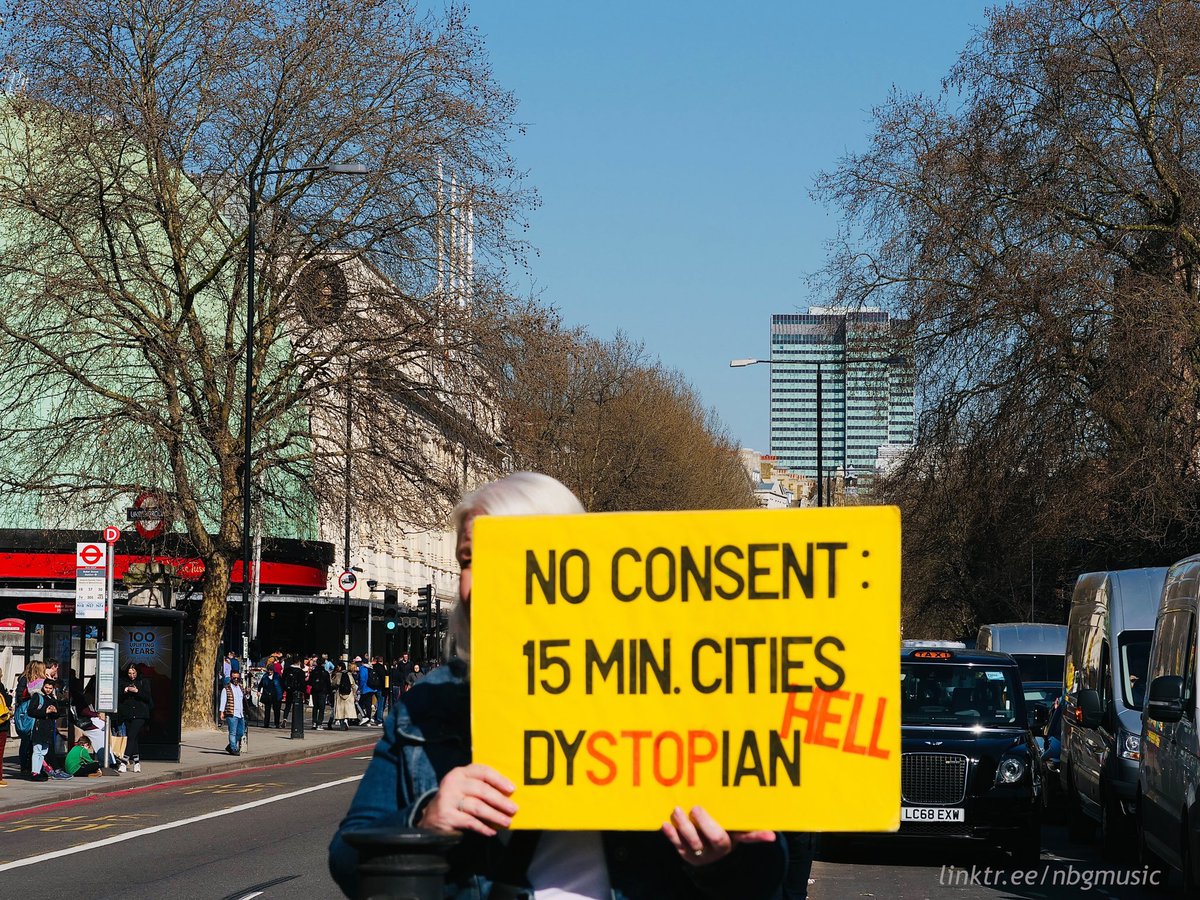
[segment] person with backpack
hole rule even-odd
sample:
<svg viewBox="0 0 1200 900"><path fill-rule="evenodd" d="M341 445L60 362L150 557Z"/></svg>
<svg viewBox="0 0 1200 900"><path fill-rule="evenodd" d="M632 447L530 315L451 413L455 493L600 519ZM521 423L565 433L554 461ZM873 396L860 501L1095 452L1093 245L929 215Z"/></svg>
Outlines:
<svg viewBox="0 0 1200 900"><path fill-rule="evenodd" d="M44 678L46 668L41 660L31 660L26 666L17 683L14 698L17 705L14 711L15 724L19 739L19 767L21 777L32 776L32 731L33 721L28 715L28 708L30 697L29 685Z"/></svg>
<svg viewBox="0 0 1200 900"><path fill-rule="evenodd" d="M378 680L371 665L366 660L358 660L358 682L360 702L362 706L362 718L358 724L363 725L380 725L381 721L373 721L373 716L376 712L376 705L380 697L379 688L371 683Z"/></svg>
<svg viewBox="0 0 1200 900"><path fill-rule="evenodd" d="M31 732L32 747L31 780L45 783L50 777L59 778L71 778L70 774L64 771L53 769L46 761L53 747L56 724L62 705L56 695L57 682L50 678L38 680L29 683L30 695L28 703L28 715L34 720Z"/></svg>
<svg viewBox="0 0 1200 900"><path fill-rule="evenodd" d="M339 661L336 665L331 681L336 687L333 699L333 709L329 730L337 723L341 722L341 730L349 731L349 720L355 716L354 686L350 675L344 663Z"/></svg>
<svg viewBox="0 0 1200 900"><path fill-rule="evenodd" d="M369 678L374 684L378 692L375 711L375 724L382 725L382 720L390 708L389 686L388 671L382 656L375 656L372 661Z"/></svg>
<svg viewBox="0 0 1200 900"><path fill-rule="evenodd" d="M313 730L323 727L326 703L331 690L331 681L329 673L320 663L315 663L308 673L307 684L311 695L313 710Z"/></svg>

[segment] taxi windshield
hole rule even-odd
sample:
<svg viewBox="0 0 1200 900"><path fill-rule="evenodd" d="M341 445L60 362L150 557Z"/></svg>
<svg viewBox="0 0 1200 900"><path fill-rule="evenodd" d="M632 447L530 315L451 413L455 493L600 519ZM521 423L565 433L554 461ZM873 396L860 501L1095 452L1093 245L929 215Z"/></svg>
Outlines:
<svg viewBox="0 0 1200 900"><path fill-rule="evenodd" d="M1019 693L1015 669L957 664L901 663L901 708L903 725L964 726L999 726L1016 724L1019 720L1016 699Z"/></svg>

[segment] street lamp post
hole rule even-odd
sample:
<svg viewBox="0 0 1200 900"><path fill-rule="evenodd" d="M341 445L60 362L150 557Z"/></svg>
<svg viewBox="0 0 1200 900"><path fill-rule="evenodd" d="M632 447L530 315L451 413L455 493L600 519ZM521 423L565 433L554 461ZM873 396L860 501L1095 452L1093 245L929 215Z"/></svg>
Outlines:
<svg viewBox="0 0 1200 900"><path fill-rule="evenodd" d="M826 494L824 487L825 475L823 464L823 391L822 362L818 361L814 364L816 368L816 457L817 507L825 506ZM882 363L893 365L903 363L904 358L899 355L876 358L850 358L843 355L843 397L846 397L845 373L850 363ZM771 365L771 359L743 358L730 360L729 367L738 368L758 364ZM832 500L832 485L828 491ZM844 452L843 460L848 464Z"/></svg>
<svg viewBox="0 0 1200 900"><path fill-rule="evenodd" d="M823 412L822 373L821 362L816 362L816 477L817 499L817 507L824 506L823 471ZM730 360L730 367L738 368L758 364L771 365L771 360L751 358Z"/></svg>
<svg viewBox="0 0 1200 900"><path fill-rule="evenodd" d="M241 652L243 660L249 655L247 626L250 603L250 580L252 499L251 495L252 473L254 326L255 316L256 244L257 191L259 179L272 175L295 174L306 172L327 172L333 174L365 174L369 171L363 164L324 164L320 165L250 171L247 175L248 205L247 252L247 297L243 434L244 446L242 476L243 508L242 549L242 566Z"/></svg>

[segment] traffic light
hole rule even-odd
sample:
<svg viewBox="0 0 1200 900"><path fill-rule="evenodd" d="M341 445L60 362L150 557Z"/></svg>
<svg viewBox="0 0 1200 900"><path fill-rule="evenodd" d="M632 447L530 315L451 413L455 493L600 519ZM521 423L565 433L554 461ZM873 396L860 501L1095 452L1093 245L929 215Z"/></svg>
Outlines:
<svg viewBox="0 0 1200 900"><path fill-rule="evenodd" d="M419 615L423 617L425 630L428 630L431 625L431 609L433 594L433 585L427 585L422 587L418 588L417 593L418 598L417 607Z"/></svg>
<svg viewBox="0 0 1200 900"><path fill-rule="evenodd" d="M398 591L394 589L384 589L384 599L383 618L385 629L390 632L395 630L398 625L398 616L399 612L398 603Z"/></svg>

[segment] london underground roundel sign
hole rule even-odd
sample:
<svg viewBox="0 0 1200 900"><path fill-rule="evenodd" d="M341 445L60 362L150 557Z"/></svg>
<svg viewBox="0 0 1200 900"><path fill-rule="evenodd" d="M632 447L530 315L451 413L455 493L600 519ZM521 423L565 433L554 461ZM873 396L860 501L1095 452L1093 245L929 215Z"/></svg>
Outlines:
<svg viewBox="0 0 1200 900"><path fill-rule="evenodd" d="M162 535L167 524L165 515L154 515L162 505L160 498L152 492L144 492L136 498L133 504L135 528L144 539L153 540Z"/></svg>

